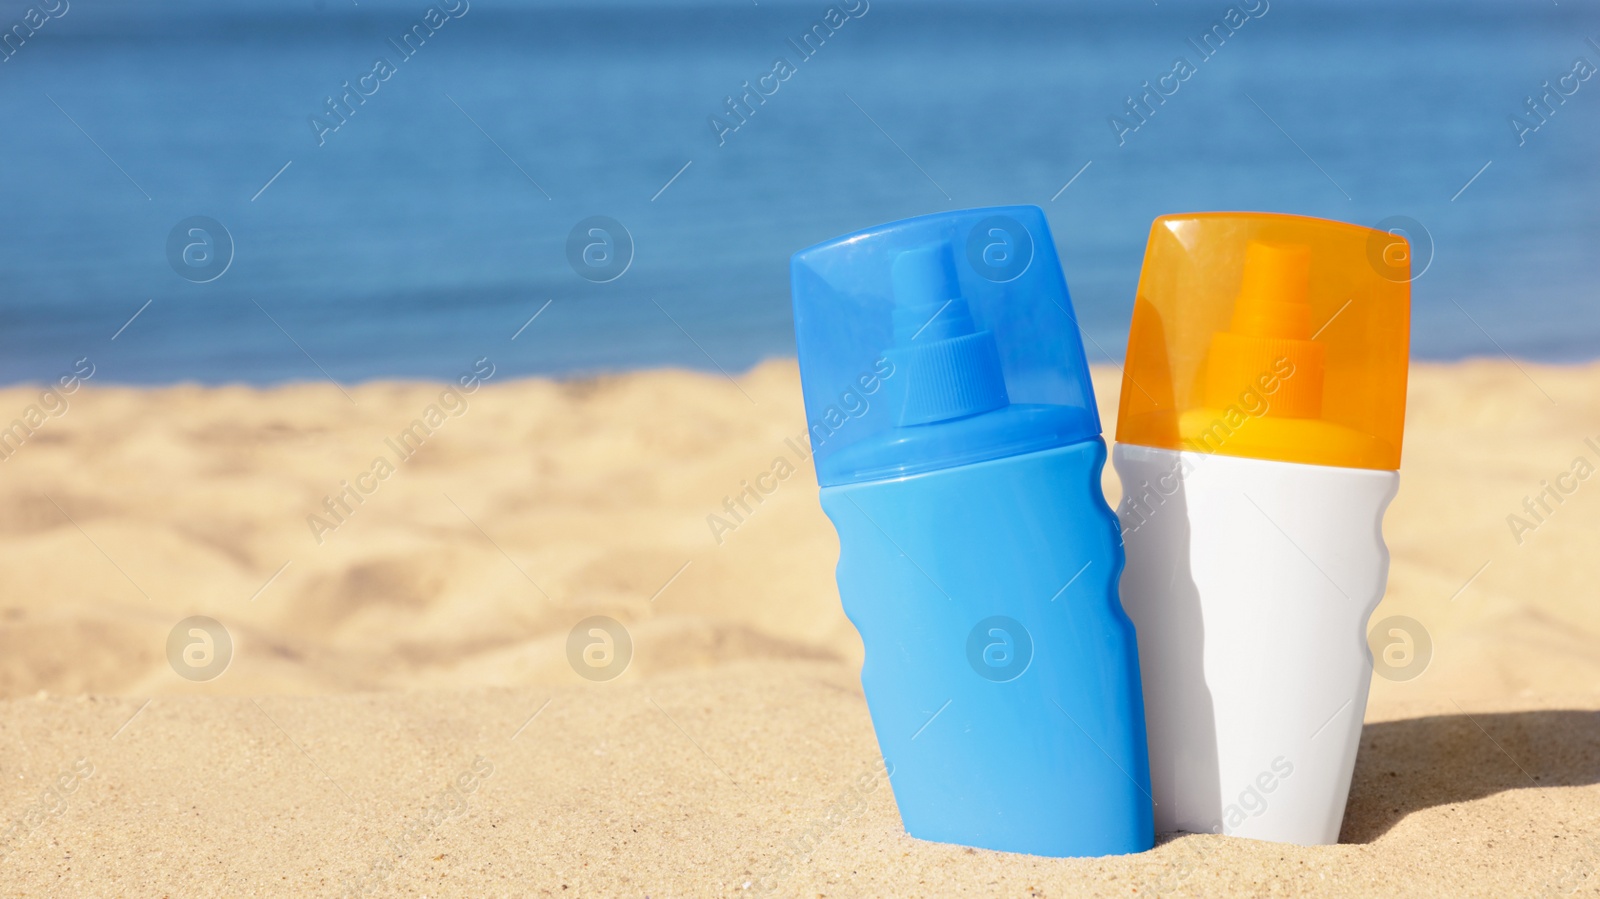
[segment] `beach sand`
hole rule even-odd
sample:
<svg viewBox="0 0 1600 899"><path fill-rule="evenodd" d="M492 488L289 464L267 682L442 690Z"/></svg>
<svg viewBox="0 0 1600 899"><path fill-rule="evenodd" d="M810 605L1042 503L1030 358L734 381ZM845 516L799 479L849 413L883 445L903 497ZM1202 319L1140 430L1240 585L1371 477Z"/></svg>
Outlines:
<svg viewBox="0 0 1600 899"><path fill-rule="evenodd" d="M8 455L0 470L0 893L156 896L323 894L693 896L769 891L785 895L1548 895L1600 892L1600 479L1568 475L1600 467L1600 365L1561 367L1482 361L1414 366L1402 485L1383 527L1393 558L1387 597L1373 618L1406 615L1428 629L1433 658L1414 680L1375 679L1341 846L1305 848L1210 836L1165 837L1151 853L1103 860L1046 860L919 842L902 834L859 687L860 643L840 610L833 575L838 541L818 506L793 361L774 361L736 378L666 370L573 382L493 378L459 402L436 383L137 389L88 382ZM168 660L168 634L189 615L221 621L232 643L231 663L214 681L192 682ZM582 618L620 620L633 647L626 671L609 682L581 678L568 658L567 635ZM777 489L731 529L707 523L745 483L774 471ZM437 426L407 458L386 442L431 413ZM39 388L0 389L0 423L25 414ZM1538 521L1523 505L1548 483L1576 487ZM1114 431L1117 372L1095 371L1107 434ZM323 503L346 483L374 488L339 516Z"/></svg>

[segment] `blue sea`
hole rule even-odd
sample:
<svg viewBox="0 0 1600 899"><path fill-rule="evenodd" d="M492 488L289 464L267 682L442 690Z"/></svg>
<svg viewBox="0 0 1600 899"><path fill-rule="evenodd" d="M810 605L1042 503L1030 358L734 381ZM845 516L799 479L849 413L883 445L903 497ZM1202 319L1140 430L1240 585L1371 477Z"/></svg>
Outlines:
<svg viewBox="0 0 1600 899"><path fill-rule="evenodd" d="M453 377L487 355L502 373L574 375L669 365L733 372L793 351L786 266L793 251L866 225L958 207L1034 202L1046 209L1094 359L1120 357L1148 226L1162 212L1241 209L1303 213L1370 225L1405 218L1419 251L1413 345L1418 358L1590 359L1600 354L1600 77L1600 9L1585 3L1202 2L936 3L909 0L548 3L529 0L368 0L104 3L99 0L3 0L0 12L0 382L46 380L89 356L101 381L146 384ZM1126 106L1182 59L1196 70L1136 128ZM740 120L726 108L750 83L777 87ZM803 54L794 41L829 17L833 34ZM1226 40L1199 43L1214 23L1232 21Z"/></svg>

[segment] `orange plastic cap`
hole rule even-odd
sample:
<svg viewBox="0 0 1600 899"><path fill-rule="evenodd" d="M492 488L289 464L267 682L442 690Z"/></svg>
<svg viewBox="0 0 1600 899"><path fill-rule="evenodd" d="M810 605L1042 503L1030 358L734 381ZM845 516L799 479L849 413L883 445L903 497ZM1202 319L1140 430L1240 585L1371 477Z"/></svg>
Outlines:
<svg viewBox="0 0 1600 899"><path fill-rule="evenodd" d="M1152 227L1134 308L1120 402L1116 440L1128 444L1301 463L1386 470L1400 468L1409 345L1409 246L1400 235L1323 219L1264 213L1202 213L1158 217Z"/></svg>

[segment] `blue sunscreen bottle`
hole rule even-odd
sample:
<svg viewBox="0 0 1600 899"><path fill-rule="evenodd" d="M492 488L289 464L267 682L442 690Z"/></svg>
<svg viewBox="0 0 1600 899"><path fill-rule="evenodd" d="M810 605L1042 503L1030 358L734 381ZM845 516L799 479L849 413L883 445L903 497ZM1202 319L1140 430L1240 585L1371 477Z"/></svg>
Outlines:
<svg viewBox="0 0 1600 899"><path fill-rule="evenodd" d="M851 234L799 252L792 259L792 292L801 379L822 505L840 536L837 581L844 608L865 643L862 685L904 826L914 838L1047 856L1091 856L1142 851L1153 846L1153 818L1136 638L1116 592L1124 560L1116 518L1103 497L1099 479L1106 456L1084 352L1053 242L1040 208L1020 205L928 215Z"/></svg>

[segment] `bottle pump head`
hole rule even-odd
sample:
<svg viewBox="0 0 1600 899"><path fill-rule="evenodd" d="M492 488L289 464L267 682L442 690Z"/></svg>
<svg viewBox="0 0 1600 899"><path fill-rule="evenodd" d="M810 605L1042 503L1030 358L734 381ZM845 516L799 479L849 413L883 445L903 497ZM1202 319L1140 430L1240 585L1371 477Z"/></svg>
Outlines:
<svg viewBox="0 0 1600 899"><path fill-rule="evenodd" d="M1223 409L1235 402L1242 392L1255 388L1254 382L1264 372L1272 372L1279 359L1296 374L1282 380L1264 414L1290 418L1317 418L1321 413L1324 363L1322 345L1311 340L1310 273L1310 248L1302 244L1278 244L1249 239L1246 244L1240 286L1228 329L1212 333L1205 382L1206 406Z"/></svg>
<svg viewBox="0 0 1600 899"><path fill-rule="evenodd" d="M900 398L897 426L918 425L984 413L1009 404L993 333L976 328L967 302L962 296L948 245L941 243L902 251L893 259L892 269L894 345L884 352L901 377L892 395Z"/></svg>
<svg viewBox="0 0 1600 899"><path fill-rule="evenodd" d="M1117 438L1120 443L1292 462L1385 470L1399 469L1408 364L1410 291L1408 267L1387 262L1407 250L1403 236L1330 220L1265 213L1203 213L1162 216L1153 223L1135 302L1122 388Z"/></svg>
<svg viewBox="0 0 1600 899"><path fill-rule="evenodd" d="M1066 286L1042 210L1031 205L952 211L887 224L831 240L796 253L791 268L796 340L813 457L822 486L904 476L1095 439L1100 431L1088 370Z"/></svg>

